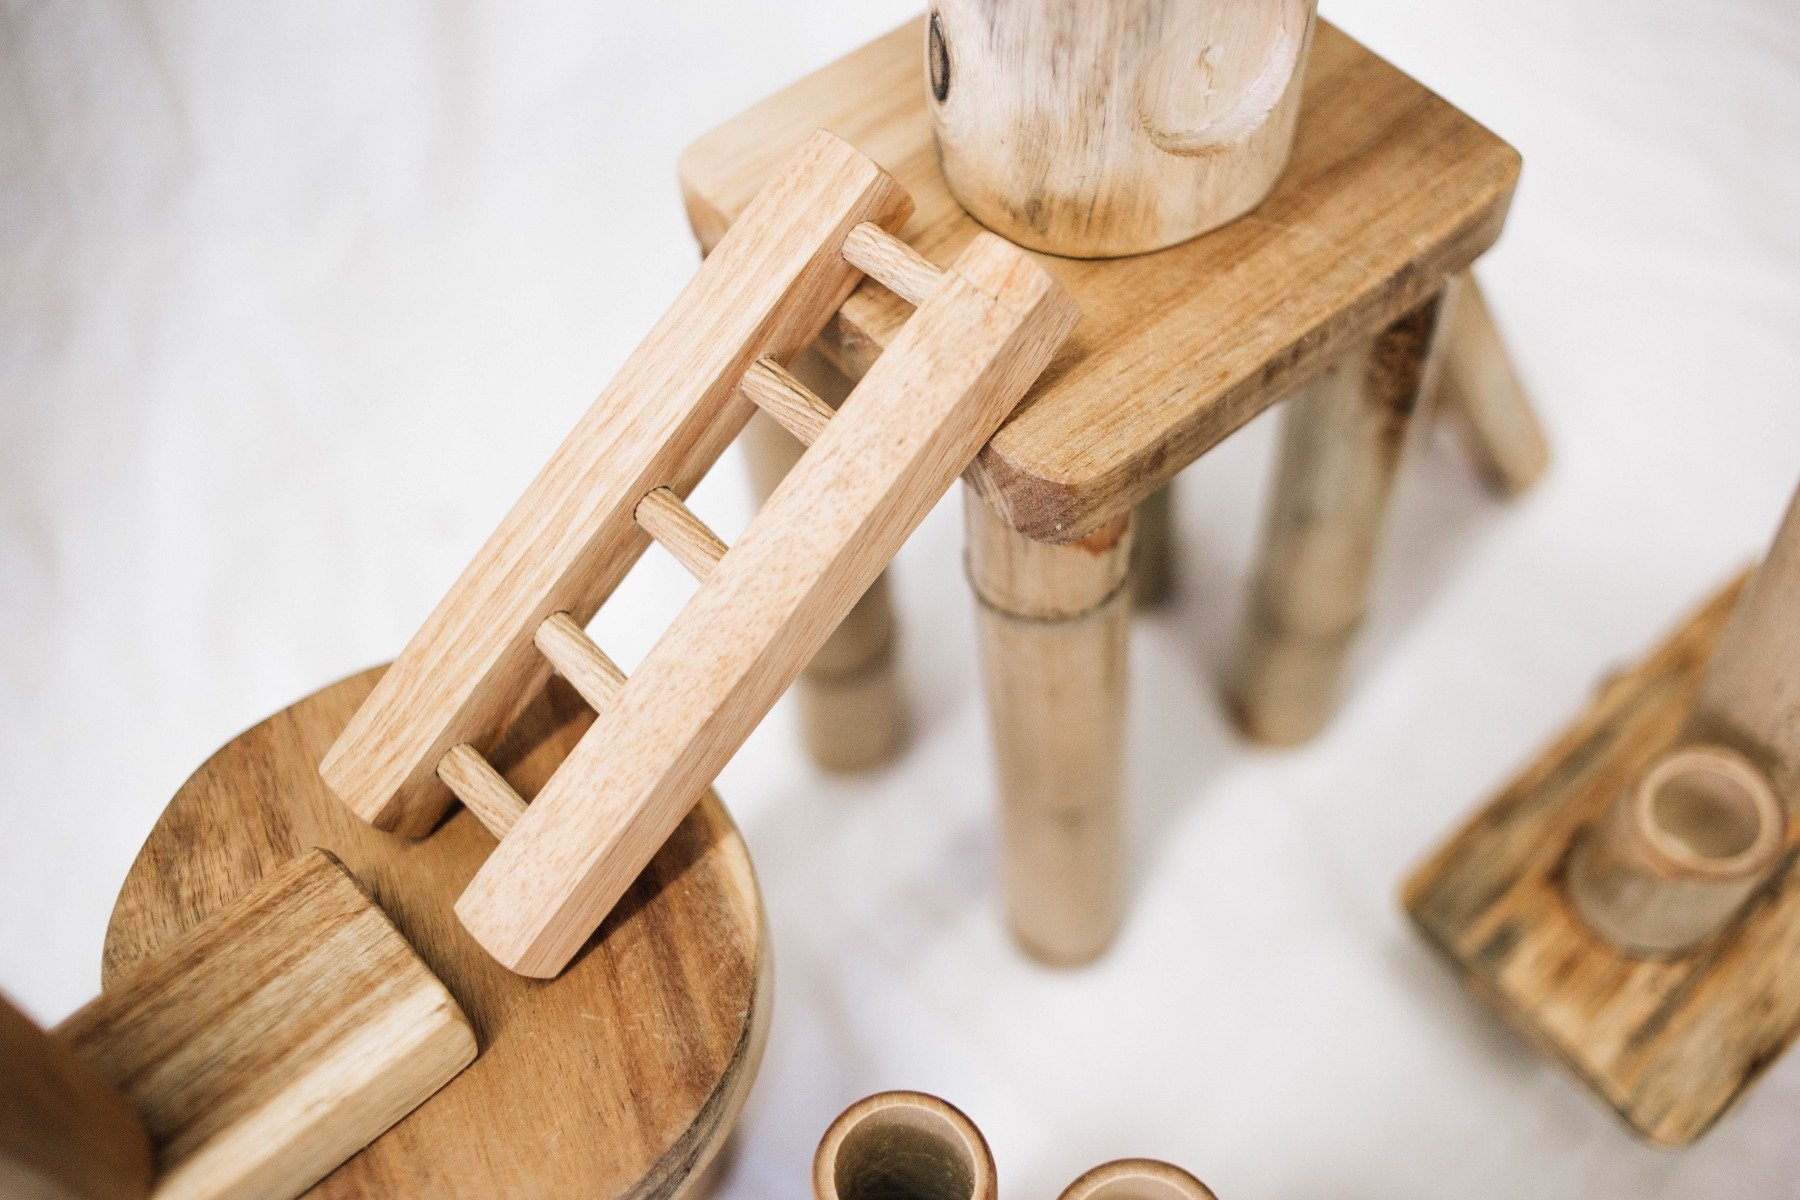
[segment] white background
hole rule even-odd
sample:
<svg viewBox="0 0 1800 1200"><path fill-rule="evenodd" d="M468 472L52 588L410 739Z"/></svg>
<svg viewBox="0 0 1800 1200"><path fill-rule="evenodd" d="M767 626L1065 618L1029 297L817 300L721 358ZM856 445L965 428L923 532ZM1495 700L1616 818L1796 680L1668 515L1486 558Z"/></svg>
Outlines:
<svg viewBox="0 0 1800 1200"><path fill-rule="evenodd" d="M1272 424L1261 420L1181 477L1181 600L1132 635L1131 917L1111 957L1073 975L1032 968L1006 942L996 912L989 762L954 505L941 506L897 560L917 740L901 764L865 780L824 779L798 754L785 702L720 780L760 866L778 951L776 1022L729 1192L769 1200L802 1194L813 1142L841 1106L881 1087L924 1087L962 1104L991 1136L1008 1198L1045 1197L1101 1158L1144 1152L1187 1164L1231 1200L1800 1196L1800 1058L1776 1066L1740 1111L1694 1149L1672 1156L1635 1145L1594 1102L1479 1010L1401 922L1395 894L1405 870L1576 710L1608 667L1637 654L1766 542L1800 467L1800 7L1787 0L1389 0L1327 0L1325 13L1520 146L1527 164L1508 234L1483 267L1491 298L1549 421L1559 461L1540 490L1511 507L1488 500L1447 441L1426 442L1408 466L1347 708L1324 738L1295 753L1247 749L1227 729L1216 692L1265 495ZM94 991L104 919L129 862L165 799L211 750L270 711L395 651L695 264L673 174L678 150L721 118L911 15L907 0L618 3L377 0L0 0L0 985L50 1020ZM631 663L689 585L654 555L596 628ZM740 464L728 458L695 503L727 534L748 516Z"/></svg>

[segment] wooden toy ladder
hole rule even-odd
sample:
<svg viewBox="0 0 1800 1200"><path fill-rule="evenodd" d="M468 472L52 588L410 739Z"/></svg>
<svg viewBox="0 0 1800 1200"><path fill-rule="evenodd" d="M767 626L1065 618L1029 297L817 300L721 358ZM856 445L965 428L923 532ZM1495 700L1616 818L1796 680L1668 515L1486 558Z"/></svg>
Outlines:
<svg viewBox="0 0 1800 1200"><path fill-rule="evenodd" d="M383 828L422 837L457 796L502 840L456 904L463 923L496 960L522 975L553 976L569 961L734 752L1045 367L1078 315L1065 293L1029 256L993 235L980 235L943 271L892 235L910 213L911 199L879 167L831 134L818 132L784 163L532 484L368 698L320 766L327 783L357 814ZM681 499L761 406L810 447L734 545L728 548ZM781 367L821 332L865 272L917 307L878 362L836 413ZM697 576L701 584L628 681L583 628L653 538ZM528 807L484 756L554 667L601 715Z"/></svg>

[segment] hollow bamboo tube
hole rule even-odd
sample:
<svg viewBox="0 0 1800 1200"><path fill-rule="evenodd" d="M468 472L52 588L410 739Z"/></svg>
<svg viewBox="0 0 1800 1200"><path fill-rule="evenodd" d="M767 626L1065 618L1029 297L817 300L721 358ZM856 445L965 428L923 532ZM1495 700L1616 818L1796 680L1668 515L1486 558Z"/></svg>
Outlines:
<svg viewBox="0 0 1800 1200"><path fill-rule="evenodd" d="M1217 1200L1215 1193L1191 1174L1169 1163L1153 1159L1131 1158L1112 1161L1089 1170L1064 1189L1059 1200Z"/></svg>
<svg viewBox="0 0 1800 1200"><path fill-rule="evenodd" d="M1285 404L1273 493L1230 694L1239 727L1249 736L1272 744L1296 744L1316 735L1335 709L1346 659L1364 615L1371 574L1399 460L1418 400L1426 384L1440 301L1434 298L1393 324L1370 343L1347 353Z"/></svg>
<svg viewBox="0 0 1800 1200"><path fill-rule="evenodd" d="M888 577L885 572L865 593L802 674L796 692L803 741L816 764L830 771L849 772L871 769L891 760L904 742L907 715L898 671L897 632ZM757 412L741 437L756 503L764 503L803 452L804 446L764 412ZM810 348L796 359L791 369L796 379L834 408L847 396L853 384Z"/></svg>
<svg viewBox="0 0 1800 1200"><path fill-rule="evenodd" d="M997 1189L993 1159L984 1137L964 1113L937 1097L918 1092L896 1091L871 1095L848 1108L833 1122L817 1147L813 1169L814 1200L995 1200Z"/></svg>
<svg viewBox="0 0 1800 1200"><path fill-rule="evenodd" d="M1072 966L1094 959L1110 944L1119 924L1122 741L1125 710L1131 516L1127 512L1082 541L1065 546L1035 542L1015 532L966 486L967 573L975 596L999 778L1003 864L1010 926L1023 949L1049 965Z"/></svg>
<svg viewBox="0 0 1800 1200"><path fill-rule="evenodd" d="M1187 240L1240 216L1264 199L1285 166L1292 142L1316 6L1315 0L1133 0L933 0L927 28L930 105L945 180L958 202L983 224L1026 247L1076 257L1103 257L1151 251Z"/></svg>
<svg viewBox="0 0 1800 1200"><path fill-rule="evenodd" d="M1599 824L1580 840L1570 864L1569 891L1578 912L1595 931L1628 954L1648 956L1678 955L1725 926L1774 868L1786 842L1788 813L1760 769L1734 750L1705 744L1682 746L1656 760L1611 807Z"/></svg>
<svg viewBox="0 0 1800 1200"><path fill-rule="evenodd" d="M1444 338L1443 362L1439 386L1443 416L1460 427L1463 439L1480 472L1492 488L1503 495L1517 495L1535 484L1549 465L1549 448L1542 424L1520 380L1472 270L1466 270L1454 280Z"/></svg>

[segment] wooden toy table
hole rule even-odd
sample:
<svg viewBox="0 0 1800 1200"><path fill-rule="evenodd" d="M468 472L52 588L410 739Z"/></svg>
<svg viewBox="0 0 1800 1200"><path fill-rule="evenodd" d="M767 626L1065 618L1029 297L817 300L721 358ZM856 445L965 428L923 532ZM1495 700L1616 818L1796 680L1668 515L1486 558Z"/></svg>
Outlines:
<svg viewBox="0 0 1800 1200"><path fill-rule="evenodd" d="M1319 24L1291 164L1267 201L1250 216L1179 247L1126 259L1087 261L1038 256L1077 299L1084 316L1061 354L966 474L970 578L978 600L1000 768L1011 920L1024 946L1048 962L1079 963L1105 948L1117 924L1115 863L1133 510L1179 471L1277 401L1308 385L1287 415L1277 484L1232 705L1246 730L1271 741L1309 737L1329 715L1344 656L1362 616L1371 563L1401 443L1426 382L1429 353L1447 285L1499 237L1521 162L1507 143L1331 26ZM704 250L715 244L781 158L819 126L834 131L893 172L918 203L904 237L935 262L952 258L980 229L948 194L938 168L926 103L922 20L900 28L756 105L698 140L683 156L680 172L691 223ZM910 311L892 292L867 281L843 307L818 347L847 375L860 376Z"/></svg>

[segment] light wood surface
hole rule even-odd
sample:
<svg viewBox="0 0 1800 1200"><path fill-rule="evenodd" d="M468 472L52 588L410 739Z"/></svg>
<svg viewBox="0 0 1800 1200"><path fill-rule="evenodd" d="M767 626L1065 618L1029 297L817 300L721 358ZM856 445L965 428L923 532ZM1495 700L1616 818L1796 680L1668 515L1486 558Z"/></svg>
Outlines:
<svg viewBox="0 0 1800 1200"><path fill-rule="evenodd" d="M1075 322L1077 312L1051 277L1015 248L990 235L970 243L910 321L644 658L615 704L571 753L459 899L456 911L472 934L499 961L522 974L551 977L567 963L735 750L822 645L1042 369Z"/></svg>
<svg viewBox="0 0 1800 1200"><path fill-rule="evenodd" d="M0 995L0 1195L12 1200L141 1200L149 1194L154 1158L147 1131L119 1091L61 1040L42 1029L4 997Z"/></svg>
<svg viewBox="0 0 1800 1200"><path fill-rule="evenodd" d="M1549 466L1549 445L1540 420L1516 370L1478 282L1470 269L1456 277L1450 298L1439 388L1444 419L1456 424L1483 478L1501 495L1517 495L1534 485Z"/></svg>
<svg viewBox="0 0 1800 1200"><path fill-rule="evenodd" d="M1267 743L1294 744L1316 735L1335 709L1348 653L1364 616L1372 570L1399 460L1419 397L1427 390L1438 303L1430 300L1366 345L1348 353L1286 405L1269 512L1252 584L1240 654L1231 686L1233 712L1243 732Z"/></svg>
<svg viewBox="0 0 1800 1200"><path fill-rule="evenodd" d="M883 571L808 664L795 688L801 737L815 764L832 772L861 772L893 760L905 741L908 716L897 651L898 629L888 574ZM789 425L786 430L764 415L753 418L741 437L756 505L763 505L798 461L803 448L817 437ZM793 364L792 379L826 406L826 417L849 396L854 384L814 350L807 350ZM777 409L759 400L759 407L773 417ZM754 380L746 375L747 395Z"/></svg>
<svg viewBox="0 0 1800 1200"><path fill-rule="evenodd" d="M1050 965L1073 966L1092 960L1112 942L1120 920L1121 775L1130 597L1131 519L1127 513L1080 543L1060 545L1032 541L1013 531L971 489L965 489L967 571L975 598L998 772L1002 859L1009 923L1021 947Z"/></svg>
<svg viewBox="0 0 1800 1200"><path fill-rule="evenodd" d="M1154 1159L1132 1158L1111 1161L1091 1169L1064 1189L1059 1200L1218 1200L1213 1192L1190 1173L1169 1163Z"/></svg>
<svg viewBox="0 0 1800 1200"><path fill-rule="evenodd" d="M353 871L469 1016L481 1048L480 1057L424 1105L312 1188L316 1197L652 1198L674 1196L717 1152L741 1109L767 1036L769 965L757 887L742 841L714 797L695 807L570 970L552 984L525 981L496 965L452 918L451 902L494 843L470 812L457 812L427 839L413 843L375 830L352 815L318 778L317 762L377 682L375 669L328 687L240 735L200 768L170 802L125 881L108 930L103 976L109 989L313 845L330 850ZM588 706L558 678L534 701L493 757L516 792L537 790L592 720Z"/></svg>
<svg viewBox="0 0 1800 1200"><path fill-rule="evenodd" d="M1224 224L1252 209L1269 191L1289 157L1316 3L1312 0L1068 0L933 0L928 20L926 57L931 116L949 191L977 220L1023 246L1084 259L1163 249Z"/></svg>
<svg viewBox="0 0 1800 1200"><path fill-rule="evenodd" d="M1502 140L1322 21L1314 37L1291 161L1266 201L1250 216L1168 251L1111 261L1044 260L1083 310L1083 322L1046 375L982 452L969 478L1008 523L1038 540L1077 542L1150 494L1176 472L1349 350L1431 298L1498 237L1518 172L1518 155ZM787 153L818 126L832 129L893 171L918 205L901 234L928 259L947 262L981 229L947 191L933 146L924 73L924 20L908 24L758 104L704 136L684 153L680 170L690 220L703 245L715 244ZM846 302L821 344L852 376L861 374L906 318L906 305L885 287L866 283Z"/></svg>
<svg viewBox="0 0 1800 1200"><path fill-rule="evenodd" d="M351 876L326 852L314 850L293 858L167 948L110 979L104 992L58 1027L56 1034L122 1092L145 1125L157 1152L156 1200L280 1200L300 1193L425 1101L476 1057L475 1035L453 998Z"/></svg>
<svg viewBox="0 0 1800 1200"><path fill-rule="evenodd" d="M713 253L575 427L406 648L320 767L323 775L354 812L382 828L417 838L430 830L445 813L451 795L435 774L440 758L460 742L486 754L549 671L533 642L537 626L558 611L586 623L641 553L648 539L633 517L640 500L655 487L683 497L736 435L753 410L737 391L745 371L762 355L786 362L812 341L861 276L841 255L845 235L864 222L898 226L911 209L905 193L875 164L831 135L820 132L791 142L778 176Z"/></svg>
<svg viewBox="0 0 1800 1200"><path fill-rule="evenodd" d="M1487 804L1407 881L1404 902L1414 921L1475 992L1540 1047L1567 1066L1644 1137L1665 1147L1689 1144L1743 1097L1800 1032L1800 883L1793 870L1796 840L1792 827L1772 878L1731 925L1684 956L1657 960L1625 955L1589 927L1568 901L1564 878L1570 847L1657 758L1682 739L1687 716L1739 591L1735 584L1710 602L1642 663L1608 683L1572 727Z"/></svg>
<svg viewBox="0 0 1800 1200"><path fill-rule="evenodd" d="M1720 741L1744 753L1765 770L1786 801L1800 813L1800 493L1796 491L1762 564L1757 568L1709 666L1706 680L1690 718L1689 737Z"/></svg>
<svg viewBox="0 0 1800 1200"><path fill-rule="evenodd" d="M963 1112L937 1097L908 1090L870 1095L844 1111L828 1129L818 1145L813 1164L814 1200L996 1200L998 1192L994 1162L985 1138Z"/></svg>
<svg viewBox="0 0 1800 1200"><path fill-rule="evenodd" d="M1577 843L1569 864L1568 888L1571 901L1588 925L1626 953L1651 956L1684 953L1728 924L1778 864L1787 841L1787 811L1759 767L1724 746L1684 744L1658 757L1612 804L1607 814Z"/></svg>

